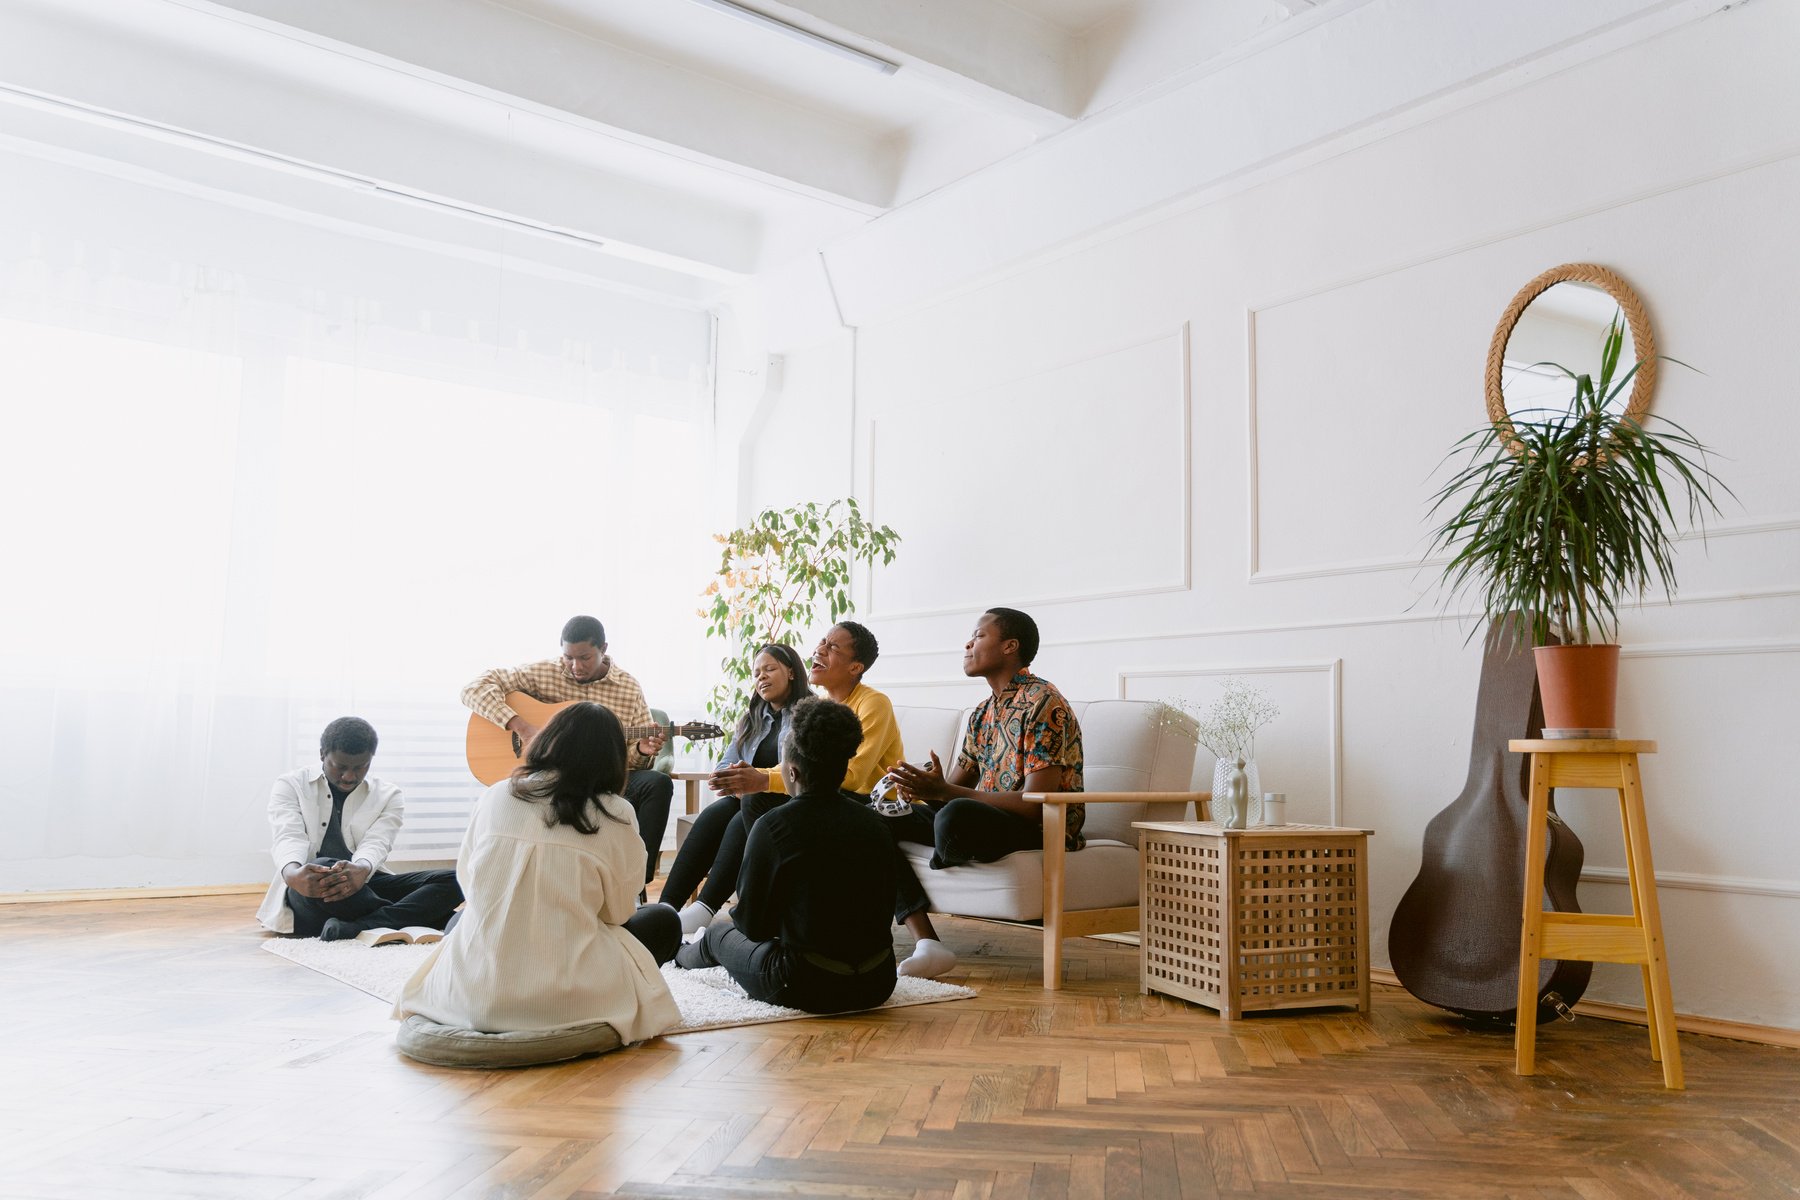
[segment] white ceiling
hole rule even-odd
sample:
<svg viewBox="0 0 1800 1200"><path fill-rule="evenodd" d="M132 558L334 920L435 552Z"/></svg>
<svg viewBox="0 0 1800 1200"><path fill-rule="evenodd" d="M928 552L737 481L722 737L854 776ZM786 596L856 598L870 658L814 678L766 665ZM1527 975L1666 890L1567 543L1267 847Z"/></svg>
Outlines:
<svg viewBox="0 0 1800 1200"><path fill-rule="evenodd" d="M0 142L317 219L463 246L687 307L711 307L748 285L813 319L853 321L1042 247L1250 172L1348 130L1398 120L1473 80L1525 74L1546 54L1600 53L1619 39L1703 15L1710 0L1511 0L1505 5L1436 0L741 0L771 27L718 0L0 0ZM805 32L898 66L890 74L847 59Z"/></svg>
<svg viewBox="0 0 1800 1200"><path fill-rule="evenodd" d="M275 186L249 177L273 163L338 184L363 184L574 236L585 249L582 269L689 305L802 256L868 222L1016 154L1172 77L1229 54L1314 5L1306 0L751 0L740 7L899 65L886 74L706 0L0 0L0 85L36 111L9 120L87 126L65 136L77 142L153 127L159 147L145 146L143 167L186 137L181 153L238 154L249 192Z"/></svg>

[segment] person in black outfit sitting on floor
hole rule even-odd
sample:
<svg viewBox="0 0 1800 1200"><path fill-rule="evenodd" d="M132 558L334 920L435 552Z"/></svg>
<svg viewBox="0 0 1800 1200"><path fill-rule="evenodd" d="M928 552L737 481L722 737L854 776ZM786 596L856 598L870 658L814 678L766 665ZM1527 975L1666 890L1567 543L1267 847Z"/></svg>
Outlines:
<svg viewBox="0 0 1800 1200"><path fill-rule="evenodd" d="M789 799L783 793L758 790L720 796L697 815L669 871L658 899L682 911L684 935L704 927L729 899L735 886L749 830L762 816ZM778 767L785 720L796 703L811 696L806 667L793 647L774 643L761 646L752 663L752 693L746 709L720 759L719 781L732 777L735 767L750 766L764 772ZM706 885L695 903L688 903L704 879Z"/></svg>
<svg viewBox="0 0 1800 1200"><path fill-rule="evenodd" d="M753 999L819 1013L843 1012L879 1006L890 996L897 981L890 926L900 860L878 814L838 793L849 762L862 740L862 725L848 706L812 697L795 705L788 716L780 767L792 799L761 818L750 832L731 921L712 924L701 939L681 948L675 963L690 970L722 964Z"/></svg>

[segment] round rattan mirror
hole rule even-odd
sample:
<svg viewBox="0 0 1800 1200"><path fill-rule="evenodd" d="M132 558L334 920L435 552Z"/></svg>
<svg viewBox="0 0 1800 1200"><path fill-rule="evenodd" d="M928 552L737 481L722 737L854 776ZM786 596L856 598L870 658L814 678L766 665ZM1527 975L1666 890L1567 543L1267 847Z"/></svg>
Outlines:
<svg viewBox="0 0 1800 1200"><path fill-rule="evenodd" d="M1490 346L1485 373L1487 414L1496 425L1509 425L1512 416L1535 410L1566 407L1570 390L1566 376L1545 366L1556 363L1577 373L1599 374L1602 341L1610 322L1622 315L1626 331L1618 370L1639 363L1622 415L1641 421L1649 412L1657 377L1656 351L1647 314L1639 297L1615 272L1597 264L1571 263L1549 269L1527 283L1514 297L1497 325Z"/></svg>

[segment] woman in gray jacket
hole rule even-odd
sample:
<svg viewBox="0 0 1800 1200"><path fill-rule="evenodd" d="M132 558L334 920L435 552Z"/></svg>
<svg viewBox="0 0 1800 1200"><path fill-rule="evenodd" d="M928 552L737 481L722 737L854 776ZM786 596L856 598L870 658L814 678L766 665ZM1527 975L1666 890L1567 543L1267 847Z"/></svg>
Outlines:
<svg viewBox="0 0 1800 1200"><path fill-rule="evenodd" d="M789 798L779 792L761 792L740 796L726 794L706 807L697 816L669 872L659 898L661 902L682 909L683 933L691 933L707 924L734 891L748 830L758 817ZM812 695L806 668L797 652L785 644L766 644L753 659L750 702L720 760L720 768L741 765L773 770L779 763L784 721L795 703ZM697 888L702 888L697 901L688 903ZM732 822L741 811L745 821Z"/></svg>

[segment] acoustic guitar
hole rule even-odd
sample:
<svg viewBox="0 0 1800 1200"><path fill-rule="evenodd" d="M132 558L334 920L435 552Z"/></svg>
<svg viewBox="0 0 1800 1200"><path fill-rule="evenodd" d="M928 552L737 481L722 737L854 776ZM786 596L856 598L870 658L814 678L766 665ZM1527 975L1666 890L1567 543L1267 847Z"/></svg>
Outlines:
<svg viewBox="0 0 1800 1200"><path fill-rule="evenodd" d="M1466 783L1461 794L1426 825L1419 875L1400 900L1391 921L1388 950L1393 969L1406 990L1428 1003L1485 1020L1550 1019L1560 1005L1573 1006L1590 982L1590 962L1542 960L1537 982L1538 1012L1517 1015L1520 914L1525 872L1527 757L1509 752L1508 739L1541 737L1543 720L1533 657L1503 622L1497 622L1489 631L1485 645ZM1580 912L1576 892L1584 855L1579 838L1555 813L1553 797L1549 817L1542 903L1551 911Z"/></svg>
<svg viewBox="0 0 1800 1200"><path fill-rule="evenodd" d="M523 760L525 747L518 735L500 727L480 715L471 713L466 736L466 756L470 771L483 784L491 785L507 777ZM623 732L628 748L633 742L661 733L665 738L678 736L693 740L707 740L721 737L725 733L718 725L700 722L689 722L684 724L625 726ZM516 713L542 729L559 711L581 701L545 703L519 691L507 694L506 702Z"/></svg>

